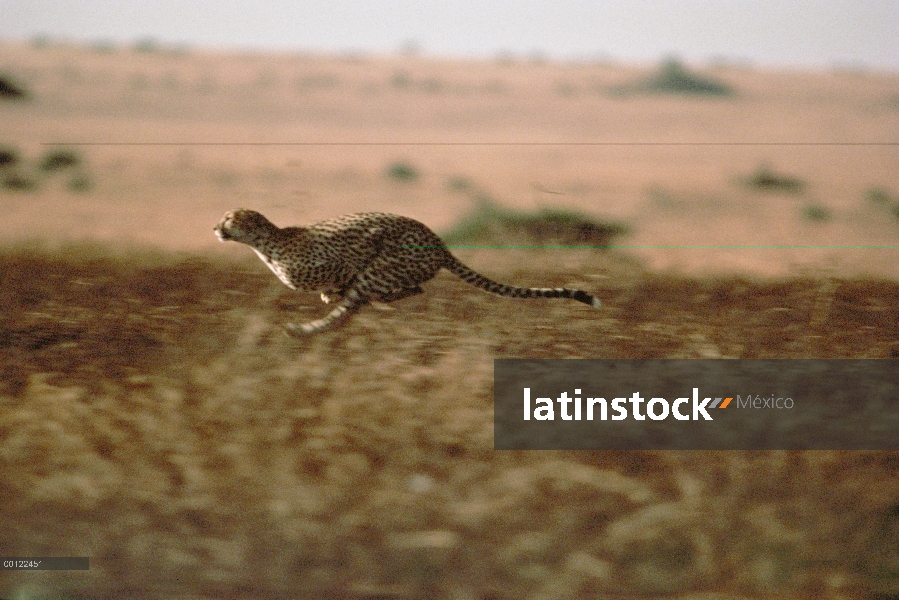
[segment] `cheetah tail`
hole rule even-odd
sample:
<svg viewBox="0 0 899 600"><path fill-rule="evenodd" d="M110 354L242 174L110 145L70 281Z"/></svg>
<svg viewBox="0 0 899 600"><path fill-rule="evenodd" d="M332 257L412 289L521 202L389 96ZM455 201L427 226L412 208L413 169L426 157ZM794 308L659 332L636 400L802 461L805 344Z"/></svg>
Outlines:
<svg viewBox="0 0 899 600"><path fill-rule="evenodd" d="M452 256L446 267L450 271L468 283L484 290L501 296L519 298L569 298L597 308L601 306L601 301L589 293L579 290L564 288L525 288L512 286L496 282L474 271Z"/></svg>

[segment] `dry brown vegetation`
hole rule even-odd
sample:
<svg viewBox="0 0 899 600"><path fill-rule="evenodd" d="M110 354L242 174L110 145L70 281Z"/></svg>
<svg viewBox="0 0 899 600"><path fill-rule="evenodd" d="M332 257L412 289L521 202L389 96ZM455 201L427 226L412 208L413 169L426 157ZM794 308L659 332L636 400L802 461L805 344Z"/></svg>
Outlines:
<svg viewBox="0 0 899 600"><path fill-rule="evenodd" d="M768 281L663 277L620 270L605 253L580 252L577 268L545 251L529 251L528 268L491 274L513 282L584 286L596 290L605 305L598 312L568 301L512 301L480 292L447 275L428 285L426 295L363 311L343 329L299 341L283 334L282 323L323 313L315 297L284 289L257 261L230 262L205 256L79 245L57 248L36 246L5 249L0 257L0 364L3 368L0 398L0 555L88 555L90 572L0 572L0 591L25 597L454 598L737 597L863 597L873 588L895 590L899 456L893 453L585 452L493 452L492 447L492 359L506 357L891 357L897 348L899 285L887 281L815 279ZM596 263L608 266L603 279L583 275ZM472 264L490 252L465 257Z"/></svg>

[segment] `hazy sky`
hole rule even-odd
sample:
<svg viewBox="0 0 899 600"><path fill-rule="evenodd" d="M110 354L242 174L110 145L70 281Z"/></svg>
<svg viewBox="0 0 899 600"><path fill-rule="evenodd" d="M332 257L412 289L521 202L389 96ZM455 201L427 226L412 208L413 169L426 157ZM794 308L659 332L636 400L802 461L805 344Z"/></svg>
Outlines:
<svg viewBox="0 0 899 600"><path fill-rule="evenodd" d="M309 1L159 0L0 0L0 39L29 39L38 34L73 40L131 42L139 38L153 38L162 43L242 48L391 53L413 42L426 55L492 57L502 53L564 59L601 57L627 61L654 61L673 54L692 62L720 58L777 66L867 66L899 72L899 0L460 0L313 0Z"/></svg>

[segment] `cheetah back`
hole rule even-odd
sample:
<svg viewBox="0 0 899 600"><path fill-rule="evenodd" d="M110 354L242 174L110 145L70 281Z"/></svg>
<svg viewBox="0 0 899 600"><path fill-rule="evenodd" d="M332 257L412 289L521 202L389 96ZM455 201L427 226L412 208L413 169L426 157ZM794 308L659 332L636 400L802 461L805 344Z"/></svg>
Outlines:
<svg viewBox="0 0 899 600"><path fill-rule="evenodd" d="M364 295L383 296L413 287L434 277L439 270L447 264L450 255L440 238L422 223L406 217L384 213L357 213L320 222L305 228L284 228L282 240L292 240L296 243L281 244L274 260L281 263L294 288L309 291L332 289L344 292L352 287Z"/></svg>

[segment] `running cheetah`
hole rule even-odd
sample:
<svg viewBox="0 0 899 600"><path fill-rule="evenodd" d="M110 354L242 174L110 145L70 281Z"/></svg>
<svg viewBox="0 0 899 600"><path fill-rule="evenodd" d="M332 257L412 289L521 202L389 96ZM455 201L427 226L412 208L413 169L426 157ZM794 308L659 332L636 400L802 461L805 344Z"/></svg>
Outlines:
<svg viewBox="0 0 899 600"><path fill-rule="evenodd" d="M288 332L294 335L314 333L342 323L355 312L373 300L390 302L423 292L419 285L432 279L442 267L449 270L470 284L498 295L521 298L569 298L596 307L600 306L599 300L584 291L564 288L521 288L497 283L471 270L453 256L439 237L422 223L406 217L383 213L358 213L323 221L307 227L277 227L261 214L252 210L238 209L226 213L213 230L221 241L236 241L249 245L282 282L291 289L303 291L320 291L323 302L339 301L333 311L323 318L299 325L287 324Z"/></svg>

